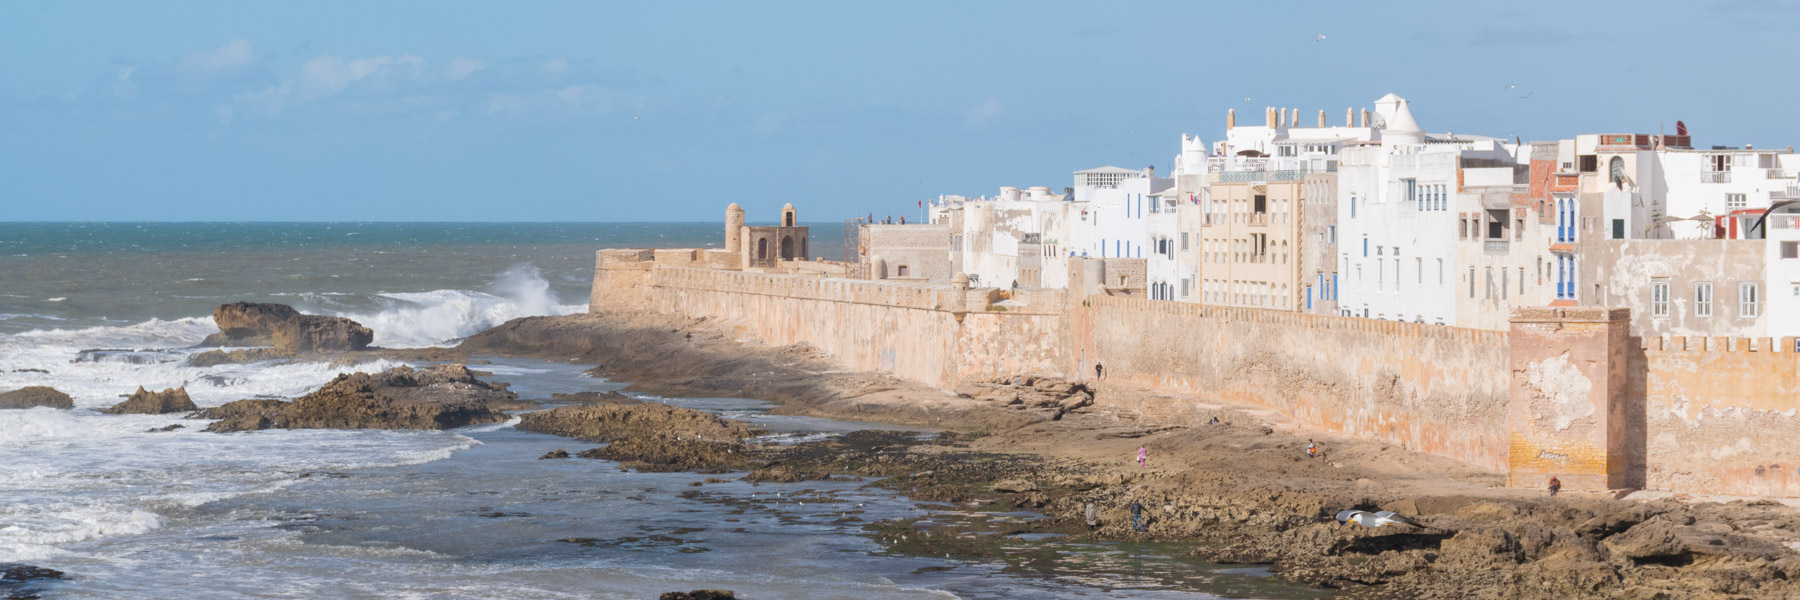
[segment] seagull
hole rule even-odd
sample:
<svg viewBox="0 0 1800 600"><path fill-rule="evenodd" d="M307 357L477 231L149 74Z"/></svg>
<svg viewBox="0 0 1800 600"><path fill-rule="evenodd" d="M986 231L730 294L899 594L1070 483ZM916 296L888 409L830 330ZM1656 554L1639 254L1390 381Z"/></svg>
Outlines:
<svg viewBox="0 0 1800 600"><path fill-rule="evenodd" d="M1504 89L1512 89L1516 88L1516 84L1510 84Z"/></svg>
<svg viewBox="0 0 1800 600"><path fill-rule="evenodd" d="M1243 101L1247 103L1251 101L1251 97L1249 96L1245 96L1247 97L1244 97Z"/></svg>
<svg viewBox="0 0 1800 600"><path fill-rule="evenodd" d="M1373 513L1359 510L1345 510L1337 513L1335 519L1342 523L1352 523L1369 528L1377 528L1396 523L1420 527L1424 526L1411 518L1388 511L1381 511Z"/></svg>
<svg viewBox="0 0 1800 600"><path fill-rule="evenodd" d="M1315 39L1316 43L1318 41L1323 41L1328 37L1324 34L1318 34Z"/></svg>
<svg viewBox="0 0 1800 600"><path fill-rule="evenodd" d="M1520 97L1520 99L1527 99L1531 97L1535 92L1536 91L1531 91L1533 92L1529 92L1525 95Z"/></svg>

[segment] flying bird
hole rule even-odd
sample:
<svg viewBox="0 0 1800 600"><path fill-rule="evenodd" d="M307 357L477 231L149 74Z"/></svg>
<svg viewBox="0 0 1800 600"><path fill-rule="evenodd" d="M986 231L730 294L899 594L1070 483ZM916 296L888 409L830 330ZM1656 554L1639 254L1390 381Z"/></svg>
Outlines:
<svg viewBox="0 0 1800 600"><path fill-rule="evenodd" d="M1315 39L1315 41L1324 41L1328 37L1324 34L1318 34Z"/></svg>
<svg viewBox="0 0 1800 600"><path fill-rule="evenodd" d="M1503 89L1512 89L1516 88L1516 84L1510 84Z"/></svg>
<svg viewBox="0 0 1800 600"><path fill-rule="evenodd" d="M1520 99L1529 99L1535 92L1536 91L1533 91L1529 92L1525 95L1520 97Z"/></svg>
<svg viewBox="0 0 1800 600"><path fill-rule="evenodd" d="M1345 510L1337 513L1335 517L1338 522L1348 524L1352 523L1369 528L1377 528L1396 523L1418 527L1424 527L1420 523L1408 517L1389 511L1379 511L1374 513L1358 510Z"/></svg>
<svg viewBox="0 0 1800 600"><path fill-rule="evenodd" d="M1251 101L1251 97L1249 96L1245 96L1247 97L1244 97L1243 101L1247 103Z"/></svg>

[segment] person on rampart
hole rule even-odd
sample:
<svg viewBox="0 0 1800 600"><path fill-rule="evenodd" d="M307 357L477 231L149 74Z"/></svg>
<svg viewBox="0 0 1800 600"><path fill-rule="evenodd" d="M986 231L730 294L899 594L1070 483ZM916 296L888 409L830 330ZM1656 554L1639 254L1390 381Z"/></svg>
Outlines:
<svg viewBox="0 0 1800 600"><path fill-rule="evenodd" d="M1102 364L1096 361L1095 366L1096 379L1104 379L1104 373Z"/></svg>
<svg viewBox="0 0 1800 600"><path fill-rule="evenodd" d="M1553 497L1557 495L1561 488L1561 484L1559 480L1556 476L1553 475L1549 480L1548 486L1549 494Z"/></svg>

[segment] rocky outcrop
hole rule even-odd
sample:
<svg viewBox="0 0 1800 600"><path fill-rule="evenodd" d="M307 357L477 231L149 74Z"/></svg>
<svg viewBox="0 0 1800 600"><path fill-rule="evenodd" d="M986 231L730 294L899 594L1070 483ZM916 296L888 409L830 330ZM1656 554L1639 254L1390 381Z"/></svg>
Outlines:
<svg viewBox="0 0 1800 600"><path fill-rule="evenodd" d="M640 402L627 398L631 403L602 403L564 406L523 416L516 429L562 436L592 442L603 442L609 445L578 453L579 457L613 460L625 468L656 472L681 471L719 472L749 468L751 449L742 441L756 432L747 427L701 411L661 404Z"/></svg>
<svg viewBox="0 0 1800 600"><path fill-rule="evenodd" d="M277 351L288 354L318 352L357 351L365 349L373 338L373 331L347 318L304 314L289 306L280 304L238 302L219 306L214 312L214 318L221 331L202 342L202 346L274 346Z"/></svg>
<svg viewBox="0 0 1800 600"><path fill-rule="evenodd" d="M552 394L552 402L560 404L639 404L643 402L615 391L610 391L605 393L587 392L582 392L570 394Z"/></svg>
<svg viewBox="0 0 1800 600"><path fill-rule="evenodd" d="M188 357L186 361L187 366L196 367L207 367L225 364L246 364L288 358L293 355L270 348L247 348L229 351L215 350L193 354Z"/></svg>
<svg viewBox="0 0 1800 600"><path fill-rule="evenodd" d="M312 315L301 315L277 327L271 336L271 341L277 350L296 353L351 351L365 350L374 338L372 330L348 318Z"/></svg>
<svg viewBox="0 0 1800 600"><path fill-rule="evenodd" d="M601 443L636 437L663 437L687 440L736 442L752 434L749 428L705 412L662 404L640 402L635 404L614 404L570 405L524 415L517 425L517 429Z"/></svg>
<svg viewBox="0 0 1800 600"><path fill-rule="evenodd" d="M0 409L27 409L37 407L47 407L61 409L69 409L73 407L72 398L67 394L46 386L31 386L7 392L0 393Z"/></svg>
<svg viewBox="0 0 1800 600"><path fill-rule="evenodd" d="M1092 404L1094 396L1092 391L1083 383L1042 376L1022 375L996 378L990 380L966 381L954 390L957 395L1019 410L1036 409L1054 411L1061 413L1074 411Z"/></svg>
<svg viewBox="0 0 1800 600"><path fill-rule="evenodd" d="M667 592L660 595L658 600L736 600L735 592L728 590L694 590L687 592Z"/></svg>
<svg viewBox="0 0 1800 600"><path fill-rule="evenodd" d="M289 402L262 399L237 401L194 414L195 418L219 418L205 431L220 432L249 431L274 428L291 429L444 429L505 421L509 417L488 404L514 401L518 397L501 385L482 382L463 365L451 364L416 370L404 365L378 374L358 373L340 375L318 390Z"/></svg>
<svg viewBox="0 0 1800 600"><path fill-rule="evenodd" d="M184 387L167 389L160 392L151 392L140 386L128 399L105 410L106 414L163 414L195 411L199 408L192 402Z"/></svg>

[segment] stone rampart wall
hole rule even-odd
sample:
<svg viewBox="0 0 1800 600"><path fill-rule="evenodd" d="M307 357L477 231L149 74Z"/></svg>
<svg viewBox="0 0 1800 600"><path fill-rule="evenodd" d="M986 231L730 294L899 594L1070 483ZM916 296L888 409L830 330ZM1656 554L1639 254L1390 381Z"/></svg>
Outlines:
<svg viewBox="0 0 1800 600"><path fill-rule="evenodd" d="M727 320L768 344L809 343L857 370L876 370L946 389L965 379L1032 373L1091 379L1096 361L1104 365L1108 381L1140 385L1193 399L1158 400L1122 407L1164 424L1191 424L1208 414L1199 404L1212 401L1268 407L1307 427L1378 440L1508 473L1510 486L1538 487L1557 474L1568 489L1624 487L1755 496L1800 496L1800 356L1793 338L1631 338L1624 335L1628 316L1621 308L1519 309L1510 333L1098 295L1071 297L1057 290L1022 290L1006 302L998 289L710 269L704 251L605 250L598 253L592 310L636 309Z"/></svg>
<svg viewBox="0 0 1800 600"><path fill-rule="evenodd" d="M1643 408L1645 450L1635 466L1646 476L1640 487L1688 492L1756 496L1800 496L1800 353L1795 353L1795 338L1673 338L1649 338L1635 357L1631 383L1632 403Z"/></svg>
<svg viewBox="0 0 1800 600"><path fill-rule="evenodd" d="M1498 470L1507 467L1507 333L1361 319L1090 295L1070 316L1075 344L1070 369L1091 377L1095 361L1102 363L1108 381L1131 383L1211 399L1273 408L1309 427L1373 439ZM1153 406L1126 407L1168 424L1192 424L1201 414L1194 401L1172 401Z"/></svg>
<svg viewBox="0 0 1800 600"><path fill-rule="evenodd" d="M819 348L853 369L883 371L945 389L964 379L1028 373L1051 373L1062 366L1061 315L1061 296L1041 293L1026 305L1004 308L989 303L999 295L992 289L960 289L951 286L677 268L657 268L647 272L645 306L667 313L728 319L745 328L765 343L776 345L803 343Z"/></svg>

